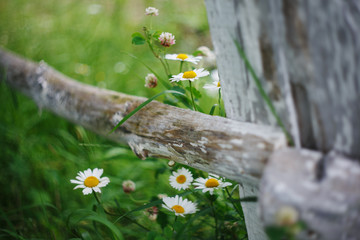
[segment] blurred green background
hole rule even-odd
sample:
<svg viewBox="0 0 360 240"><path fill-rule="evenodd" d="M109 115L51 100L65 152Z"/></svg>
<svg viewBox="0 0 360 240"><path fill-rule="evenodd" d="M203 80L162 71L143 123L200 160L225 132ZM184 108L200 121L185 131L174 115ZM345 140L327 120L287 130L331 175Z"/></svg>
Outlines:
<svg viewBox="0 0 360 240"><path fill-rule="evenodd" d="M116 198L124 211L132 209L136 206L122 190L121 182L130 178L138 185L133 198L149 200L161 192L170 195L178 193L169 186L168 179L170 171L166 160L149 159L145 161L138 160L127 146L120 146L95 135L79 126L74 125L45 110L39 109L32 101L0 82L0 181L1 192L0 205L0 239L67 239L79 237L85 239L103 239L106 235L106 228L93 233L94 227L80 221L75 227L70 224L72 214L80 209L91 209L96 200L91 196L84 196L80 190L72 190L75 185L70 183L70 179L74 179L78 171L96 167L105 169L103 176L108 176L112 182L102 190L102 200L111 206ZM177 43L171 48L171 52L192 52L202 45L211 47L205 7L203 1L185 0L178 1L120 0L56 0L1 0L0 5L0 46L34 61L42 60L59 71L70 77L89 84L134 95L149 97L163 90L162 86L151 90L144 87L144 78L149 71L140 63L124 53L133 54L157 71L161 71L161 65L155 59L146 46L135 46L131 44L131 33L141 31L143 26L148 25L150 18L144 15L144 9L149 6L157 7L160 11L160 15L153 18L153 27L158 30L172 32L176 37ZM122 220L118 225L125 239L139 239L146 238L146 232L137 226ZM159 230L141 211L132 216L146 226ZM207 239L212 237L204 230L196 229L195 238ZM209 109L217 100L204 96L205 108Z"/></svg>

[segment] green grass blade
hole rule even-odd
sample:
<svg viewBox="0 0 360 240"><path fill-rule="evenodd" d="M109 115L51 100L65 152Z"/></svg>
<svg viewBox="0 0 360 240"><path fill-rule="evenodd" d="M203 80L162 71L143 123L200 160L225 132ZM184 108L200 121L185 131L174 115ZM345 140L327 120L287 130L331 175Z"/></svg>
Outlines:
<svg viewBox="0 0 360 240"><path fill-rule="evenodd" d="M8 234L10 236L15 238L13 239L25 240L27 240L15 232L5 229L0 229L1 232L4 232Z"/></svg>
<svg viewBox="0 0 360 240"><path fill-rule="evenodd" d="M256 74L255 71L249 61L244 51L238 42L234 38L234 42L237 48L238 52L240 56L243 60L247 69L250 73L255 82L256 85L263 99L268 106L271 112L275 118L277 122L277 123L281 128L285 134L287 138L290 145L294 145L292 138L288 131L286 129L273 104L271 100L265 91L261 84L260 80Z"/></svg>
<svg viewBox="0 0 360 240"><path fill-rule="evenodd" d="M84 220L89 220L97 222L102 224L108 228L112 233L114 235L115 239L119 239L120 240L124 239L119 229L111 222L106 219L100 217L95 215L92 215L85 217Z"/></svg>
<svg viewBox="0 0 360 240"><path fill-rule="evenodd" d="M122 53L124 53L130 57L131 57L137 60L138 61L143 65L152 73L156 76L163 86L167 89L171 89L172 87L172 86L169 82L162 79L162 77L160 77L160 75L155 72L152 68L142 61L137 57L129 53L125 52Z"/></svg>
<svg viewBox="0 0 360 240"><path fill-rule="evenodd" d="M215 110L216 106L218 106L218 104L214 104L211 109L209 113L209 115L213 115Z"/></svg>
<svg viewBox="0 0 360 240"><path fill-rule="evenodd" d="M183 93L171 90L166 90L162 92L161 92L150 98L141 104L136 108L128 114L107 134L111 134L112 133L126 121L137 112L142 108L158 97L164 94L169 94L167 93L175 94L184 95Z"/></svg>

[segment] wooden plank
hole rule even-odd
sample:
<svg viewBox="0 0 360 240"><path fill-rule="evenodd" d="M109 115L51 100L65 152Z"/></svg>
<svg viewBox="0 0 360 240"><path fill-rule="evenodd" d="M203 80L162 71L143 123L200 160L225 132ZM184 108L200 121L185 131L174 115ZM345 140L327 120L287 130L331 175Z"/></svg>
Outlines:
<svg viewBox="0 0 360 240"><path fill-rule="evenodd" d="M260 197L261 217L267 225L277 225L277 215L283 207L290 207L298 213L298 217L297 221L302 221L306 223L306 229L299 234L299 239L324 239L328 240L349 239L358 239L360 235L360 190L359 186L360 180L360 164L352 159L347 158L334 152L325 155L315 151L305 150L298 150L289 148L278 151L272 156L264 173L260 186Z"/></svg>
<svg viewBox="0 0 360 240"><path fill-rule="evenodd" d="M246 182L250 184L256 183L261 175L269 156L274 150L284 147L286 143L285 137L280 130L269 127L240 122L220 117L212 116L163 104L155 101L151 103L133 116L112 134L107 134L123 117L147 99L98 88L77 82L65 76L43 63L39 64L27 61L8 52L0 50L0 67L6 74L5 81L34 100L40 108L48 109L56 114L99 134L116 141L129 144L137 156L143 159L147 157L157 157L172 160L202 170L220 175L236 181Z"/></svg>

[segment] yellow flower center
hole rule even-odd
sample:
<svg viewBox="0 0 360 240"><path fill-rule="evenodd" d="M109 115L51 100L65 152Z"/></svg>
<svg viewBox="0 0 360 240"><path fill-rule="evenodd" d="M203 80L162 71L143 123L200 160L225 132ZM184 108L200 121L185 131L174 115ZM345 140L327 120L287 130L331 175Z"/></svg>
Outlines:
<svg viewBox="0 0 360 240"><path fill-rule="evenodd" d="M185 54L180 54L176 56L178 57L176 58L183 60L187 59L189 57Z"/></svg>
<svg viewBox="0 0 360 240"><path fill-rule="evenodd" d="M177 182L181 184L183 184L186 180L186 176L182 175L179 175L176 179Z"/></svg>
<svg viewBox="0 0 360 240"><path fill-rule="evenodd" d="M221 81L217 82L217 87L220 87L220 82Z"/></svg>
<svg viewBox="0 0 360 240"><path fill-rule="evenodd" d="M89 176L91 177L87 177L84 182L84 185L87 187L91 187L89 188L97 186L99 183L99 179L93 176Z"/></svg>
<svg viewBox="0 0 360 240"><path fill-rule="evenodd" d="M186 71L185 73L184 71L183 78L189 78L187 79L194 78L198 75L193 71Z"/></svg>
<svg viewBox="0 0 360 240"><path fill-rule="evenodd" d="M179 205L175 205L172 207L173 211L174 209L176 213L184 213L184 211L185 211L183 207Z"/></svg>
<svg viewBox="0 0 360 240"><path fill-rule="evenodd" d="M219 181L217 179L211 178L207 180L205 184L206 187L209 188L213 188L219 186Z"/></svg>

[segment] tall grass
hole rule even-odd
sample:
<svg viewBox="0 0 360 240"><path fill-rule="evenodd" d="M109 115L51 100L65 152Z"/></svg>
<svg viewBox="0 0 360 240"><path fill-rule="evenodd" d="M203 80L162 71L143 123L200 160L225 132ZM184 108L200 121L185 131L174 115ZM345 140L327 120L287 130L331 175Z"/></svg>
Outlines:
<svg viewBox="0 0 360 240"><path fill-rule="evenodd" d="M156 194L166 192L169 196L177 192L169 186L168 179L170 170L165 160L149 159L142 161L136 158L128 146L122 146L99 137L81 127L70 123L44 110L40 109L31 101L0 82L0 239L114 239L123 237L127 239L152 239L153 231L162 231L159 224L155 224L145 216L142 211L132 212L129 217L115 223L121 233L116 232L112 225L116 217L108 219L90 214L95 208L99 208L94 198L82 194L80 190L73 191L69 180L74 178L78 171L96 167L104 169L104 175L110 177L111 183L103 190L102 199L108 209L120 209L124 212L134 209L134 203L121 189L122 180L131 179L138 185L132 198L149 200L156 199ZM107 0L98 1L80 0L31 0L2 0L0 4L0 46L8 49L35 61L43 60L66 75L86 83L131 94L149 97L165 89L150 90L143 88L144 76L149 72L143 65L123 52L136 55L144 62L160 72L160 68L146 48L131 45L131 33L140 29L145 23L143 13L148 4L158 7L165 16L152 23L165 31L172 31L178 39L173 51L180 50L190 52L202 45L210 46L210 41L204 6L202 1L185 0L181 1L155 1ZM208 239L212 236L209 230L215 222L201 218L209 209L205 209L191 220L191 226L182 220L178 223L180 232L184 231L184 237L189 238L189 232L193 232L196 238ZM230 232L224 239L231 239L235 233L246 236L243 225L233 230L223 229ZM231 210L229 205L224 205L224 219L233 222L226 213ZM152 230L150 233L132 222L134 220ZM208 227L195 228L202 222L208 223ZM216 99L207 101L204 95L204 102L209 102L209 109ZM161 220L166 222L167 216L162 216Z"/></svg>

